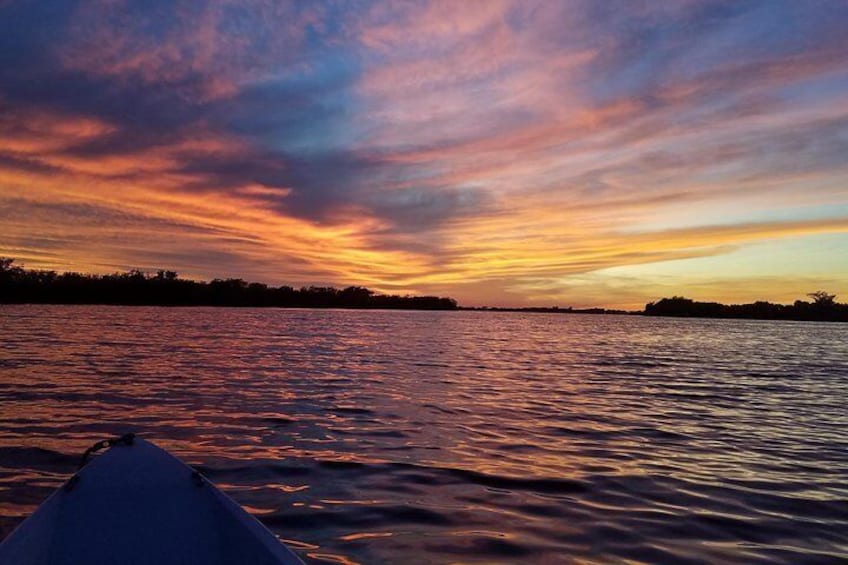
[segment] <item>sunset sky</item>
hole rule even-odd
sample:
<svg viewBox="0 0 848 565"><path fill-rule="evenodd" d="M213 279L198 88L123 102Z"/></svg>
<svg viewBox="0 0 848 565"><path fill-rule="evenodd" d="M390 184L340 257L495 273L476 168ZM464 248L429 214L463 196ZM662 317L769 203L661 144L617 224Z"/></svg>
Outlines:
<svg viewBox="0 0 848 565"><path fill-rule="evenodd" d="M275 284L360 284L383 292L449 295L466 305L535 305L641 307L647 301L674 294L730 302L760 299L789 302L821 287L848 299L848 1L532 1L358 2L0 0L0 252L29 267L102 273L133 268L174 269L187 278L238 277Z"/></svg>

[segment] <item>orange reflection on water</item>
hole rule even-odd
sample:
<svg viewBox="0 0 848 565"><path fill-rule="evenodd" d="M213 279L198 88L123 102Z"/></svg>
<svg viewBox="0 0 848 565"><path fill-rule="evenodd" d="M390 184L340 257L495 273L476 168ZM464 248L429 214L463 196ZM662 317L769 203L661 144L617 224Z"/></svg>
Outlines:
<svg viewBox="0 0 848 565"><path fill-rule="evenodd" d="M354 541L363 539L367 539L385 537L389 537L395 535L391 532L360 532L341 536L337 539L344 541Z"/></svg>
<svg viewBox="0 0 848 565"><path fill-rule="evenodd" d="M306 554L312 559L322 562L337 563L341 565L360 565L360 562L352 560L342 555L327 553L311 552Z"/></svg>

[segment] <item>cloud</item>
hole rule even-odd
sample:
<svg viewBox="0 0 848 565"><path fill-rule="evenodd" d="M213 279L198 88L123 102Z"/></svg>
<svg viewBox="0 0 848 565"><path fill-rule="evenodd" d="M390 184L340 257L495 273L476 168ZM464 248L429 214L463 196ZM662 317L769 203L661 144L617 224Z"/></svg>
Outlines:
<svg viewBox="0 0 848 565"><path fill-rule="evenodd" d="M847 47L840 26L848 16L844 2L822 2L812 7L774 2L727 3L695 0L670 4L523 1L306 3L264 1L162 2L20 2L0 3L0 200L19 217L0 231L0 251L39 257L48 265L97 269L112 265L156 264L202 275L217 275L216 263L275 281L283 271L296 280L367 284L387 289L478 293L487 280L506 301L525 291L547 300L566 279L621 266L710 256L719 270L728 251L758 240L845 232L840 216L848 209L844 156L848 150ZM800 207L832 210L829 220L809 220Z"/></svg>

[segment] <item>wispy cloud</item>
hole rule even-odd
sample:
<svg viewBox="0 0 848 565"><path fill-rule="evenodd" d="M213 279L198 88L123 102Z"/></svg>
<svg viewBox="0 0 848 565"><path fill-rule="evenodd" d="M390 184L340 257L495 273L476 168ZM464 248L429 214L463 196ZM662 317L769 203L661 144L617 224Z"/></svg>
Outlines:
<svg viewBox="0 0 848 565"><path fill-rule="evenodd" d="M726 258L756 241L802 238L815 246L815 234L845 234L848 215L848 104L848 43L843 39L848 10L843 2L718 2L694 0L666 4L526 1L301 3L289 2L28 2L19 0L0 4L0 204L7 219L0 228L0 253L16 255L36 266L106 270L131 266L175 268L193 276L242 275L277 282L363 283L384 290L451 293L466 302L599 302L584 281L613 289L631 306L655 295L657 280L612 279L609 269L703 257L719 274L730 267ZM848 272L845 255L833 250L832 282ZM680 275L680 286L695 283Z"/></svg>

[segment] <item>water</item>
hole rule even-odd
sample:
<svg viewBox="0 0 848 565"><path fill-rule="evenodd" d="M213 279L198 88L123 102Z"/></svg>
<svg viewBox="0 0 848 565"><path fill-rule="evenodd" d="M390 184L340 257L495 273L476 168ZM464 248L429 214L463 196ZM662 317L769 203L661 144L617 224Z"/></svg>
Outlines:
<svg viewBox="0 0 848 565"><path fill-rule="evenodd" d="M823 563L848 561L848 325L778 322L658 319L637 317L464 312L398 312L30 306L0 307L0 537L7 533L73 471L79 454L94 441L132 429L193 463L309 561L317 563L467 563L654 562Z"/></svg>

